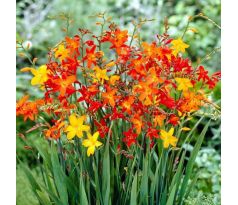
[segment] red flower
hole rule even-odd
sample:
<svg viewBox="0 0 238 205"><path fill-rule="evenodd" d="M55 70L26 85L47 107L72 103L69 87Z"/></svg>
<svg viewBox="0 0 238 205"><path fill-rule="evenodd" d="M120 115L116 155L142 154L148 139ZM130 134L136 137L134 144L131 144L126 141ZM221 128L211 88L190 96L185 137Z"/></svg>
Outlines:
<svg viewBox="0 0 238 205"><path fill-rule="evenodd" d="M102 103L95 101L89 101L89 106L88 110L93 113L97 112L99 108L100 108L104 105Z"/></svg>
<svg viewBox="0 0 238 205"><path fill-rule="evenodd" d="M172 65L174 69L174 72L180 72L185 71L186 74L190 74L193 71L191 65L189 65L189 61L188 59L184 59L178 56L179 57L176 57L172 56Z"/></svg>
<svg viewBox="0 0 238 205"><path fill-rule="evenodd" d="M175 100L167 95L164 91L160 90L159 91L159 95L160 103L164 105L168 108L170 109L174 109L176 104L175 105Z"/></svg>
<svg viewBox="0 0 238 205"><path fill-rule="evenodd" d="M177 125L179 121L179 116L178 118L175 114L171 114L169 118L168 123L169 123L175 126Z"/></svg>
<svg viewBox="0 0 238 205"><path fill-rule="evenodd" d="M121 119L119 118L124 119L125 119L125 117L123 113L119 112L118 112L116 107L114 107L112 111L111 120Z"/></svg>
<svg viewBox="0 0 238 205"><path fill-rule="evenodd" d="M209 84L209 89L213 89L220 80L221 76L221 72L217 72L215 73L211 76L211 77L206 83L208 86Z"/></svg>
<svg viewBox="0 0 238 205"><path fill-rule="evenodd" d="M77 70L78 65L79 67L79 61L78 63L77 57L73 57L75 58L67 58L67 59L62 61L62 66L66 72L67 71L69 74L70 75L75 75Z"/></svg>
<svg viewBox="0 0 238 205"><path fill-rule="evenodd" d="M109 132L109 128L108 128L104 119L101 119L100 122L99 122L95 120L94 121L95 125L97 126L97 131L98 129L101 138L104 138L108 133Z"/></svg>
<svg viewBox="0 0 238 205"><path fill-rule="evenodd" d="M197 74L198 74L198 80L199 82L202 78L203 81L209 80L208 81L210 80L208 75L208 71L205 70L203 66L199 66Z"/></svg>
<svg viewBox="0 0 238 205"><path fill-rule="evenodd" d="M157 133L160 131L154 128L150 128L152 127L148 128L148 131L146 136L150 138L151 141L153 138L159 138L159 134Z"/></svg>
<svg viewBox="0 0 238 205"><path fill-rule="evenodd" d="M82 96L78 98L77 102L78 101L79 102L84 101L88 103L89 103L92 97L96 95L99 91L98 91L97 87L93 86L88 87L82 86L78 91L80 92Z"/></svg>
<svg viewBox="0 0 238 205"><path fill-rule="evenodd" d="M129 148L131 145L136 143L137 134L135 132L134 134L132 128L130 128L127 132L123 132L124 137L125 136L122 140L125 144L126 142L126 144Z"/></svg>

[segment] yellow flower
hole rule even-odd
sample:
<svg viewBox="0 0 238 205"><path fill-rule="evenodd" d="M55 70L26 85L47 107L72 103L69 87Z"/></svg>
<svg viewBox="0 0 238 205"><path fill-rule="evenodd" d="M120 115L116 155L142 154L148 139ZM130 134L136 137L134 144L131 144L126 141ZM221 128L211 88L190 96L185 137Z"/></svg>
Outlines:
<svg viewBox="0 0 238 205"><path fill-rule="evenodd" d="M55 57L60 59L61 61L65 59L65 58L69 56L69 52L68 49L65 48L64 45L60 44L62 45L58 45L60 46L56 49L55 53Z"/></svg>
<svg viewBox="0 0 238 205"><path fill-rule="evenodd" d="M96 73L96 79L102 83L103 85L104 81L105 80L109 80L109 77L107 75L107 70L105 69L100 69L99 67L95 67L94 69Z"/></svg>
<svg viewBox="0 0 238 205"><path fill-rule="evenodd" d="M24 72L31 71L31 72L34 76L31 81L31 84L34 85L43 85L48 79L47 73L48 75L50 71L48 69L47 71L47 66L45 65L41 65L38 70L37 70L33 68L25 67L27 68L23 68L22 67L21 72Z"/></svg>
<svg viewBox="0 0 238 205"><path fill-rule="evenodd" d="M160 131L161 137L162 141L163 139L163 144L164 148L168 148L170 144L174 147L175 147L178 140L174 135L173 137L174 129L175 128L171 128L169 131L169 132L164 131L166 130L162 130Z"/></svg>
<svg viewBox="0 0 238 205"><path fill-rule="evenodd" d="M82 144L84 145L82 146L88 147L87 152L87 156L93 155L95 151L95 147L98 147L102 145L102 143L98 141L97 141L99 134L98 130L97 132L94 133L93 136L89 133L87 133L88 139L83 140Z"/></svg>
<svg viewBox="0 0 238 205"><path fill-rule="evenodd" d="M194 86L192 85L191 81L187 78L175 78L175 80L176 80L178 84L178 88L176 89L180 90L187 91L189 87L190 88Z"/></svg>
<svg viewBox="0 0 238 205"><path fill-rule="evenodd" d="M69 133L67 133L67 138L70 140L74 138L76 134L77 136L77 137L81 138L83 135L83 131L84 131L88 132L90 128L88 125L84 125L83 123L85 119L85 116L82 116L78 117L74 114L73 114L71 115L70 115L69 119L70 125L67 126L65 131Z"/></svg>
<svg viewBox="0 0 238 205"><path fill-rule="evenodd" d="M176 39L178 40L174 40L171 42L173 46L171 47L173 50L173 55L178 56L176 55L180 52L183 52L184 53L186 48L190 47L189 46L189 45L183 42L181 38Z"/></svg>

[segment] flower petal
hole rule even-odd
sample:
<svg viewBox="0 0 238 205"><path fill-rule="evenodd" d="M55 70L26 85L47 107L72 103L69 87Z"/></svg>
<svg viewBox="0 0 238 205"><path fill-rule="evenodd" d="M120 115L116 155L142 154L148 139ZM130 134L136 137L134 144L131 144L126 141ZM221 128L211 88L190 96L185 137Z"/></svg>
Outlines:
<svg viewBox="0 0 238 205"><path fill-rule="evenodd" d="M73 115L70 115L69 120L70 124L74 127L77 127L78 123L77 118L75 114L71 114Z"/></svg>
<svg viewBox="0 0 238 205"><path fill-rule="evenodd" d="M172 136L169 140L169 143L173 146L175 147L178 140L177 138Z"/></svg>
<svg viewBox="0 0 238 205"><path fill-rule="evenodd" d="M161 137L161 139L165 139L167 134L168 133L164 130L162 130L160 131Z"/></svg>
<svg viewBox="0 0 238 205"><path fill-rule="evenodd" d="M76 133L76 134L78 138L82 138L83 136L83 131L82 133L83 130L78 129Z"/></svg>
<svg viewBox="0 0 238 205"><path fill-rule="evenodd" d="M171 136L172 136L174 132L174 128L173 127L169 130L168 134Z"/></svg>
<svg viewBox="0 0 238 205"><path fill-rule="evenodd" d="M87 150L87 156L93 155L95 151L95 147L94 146L90 146Z"/></svg>
<svg viewBox="0 0 238 205"><path fill-rule="evenodd" d="M102 143L98 141L96 141L95 144L96 147L98 147L102 145Z"/></svg>
<svg viewBox="0 0 238 205"><path fill-rule="evenodd" d="M36 77L33 77L31 81L31 85L35 85L40 84L40 79L37 75Z"/></svg>
<svg viewBox="0 0 238 205"><path fill-rule="evenodd" d="M65 130L66 132L70 132L76 129L70 125L68 126L67 126Z"/></svg>
<svg viewBox="0 0 238 205"><path fill-rule="evenodd" d="M76 134L76 131L74 130L69 132L68 131L67 138L69 140L70 140L74 138Z"/></svg>
<svg viewBox="0 0 238 205"><path fill-rule="evenodd" d="M82 131L84 131L88 132L90 130L90 126L86 125L82 125L81 128Z"/></svg>
<svg viewBox="0 0 238 205"><path fill-rule="evenodd" d="M85 119L85 116L79 116L81 117L77 118L77 123L78 125L82 125Z"/></svg>
<svg viewBox="0 0 238 205"><path fill-rule="evenodd" d="M92 145L93 144L89 141L91 140L86 139L84 141L83 139L82 145L86 147L88 147Z"/></svg>
<svg viewBox="0 0 238 205"><path fill-rule="evenodd" d="M97 132L94 133L92 137L92 140L97 141L99 134L98 130Z"/></svg>
<svg viewBox="0 0 238 205"><path fill-rule="evenodd" d="M169 140L167 139L165 140L164 140L163 144L164 148L168 148L169 146Z"/></svg>

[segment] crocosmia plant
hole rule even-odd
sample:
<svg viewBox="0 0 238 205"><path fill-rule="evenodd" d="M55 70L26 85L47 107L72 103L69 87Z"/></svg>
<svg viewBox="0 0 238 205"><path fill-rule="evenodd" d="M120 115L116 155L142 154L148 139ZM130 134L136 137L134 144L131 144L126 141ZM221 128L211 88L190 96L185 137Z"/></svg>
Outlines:
<svg viewBox="0 0 238 205"><path fill-rule="evenodd" d="M31 76L31 85L37 87L45 96L40 99L32 99L29 95L24 96L17 102L16 115L35 123L34 127L30 130L37 130L39 137L43 137L47 143L43 146L31 144L32 149L37 153L44 184L40 183L22 163L24 169L40 204L73 205L79 204L84 205L90 204L103 205L122 205L155 204L166 205L183 204L190 192L197 179L191 177L196 156L200 148L209 125L209 120L197 138L193 139L194 147L192 151L188 153L186 146L191 141L196 128L203 118L202 114L207 110L219 110L219 107L212 102L210 96L213 89L220 80L220 72L211 74L201 65L192 65L191 60L186 57L186 52L189 47L189 42L184 42L183 38L187 28L182 36L170 36L167 32L169 26L165 23L165 33L157 35L153 42L144 42L140 37L141 27L147 20L141 20L134 24L134 31L130 34L127 30L120 28L104 15L99 13L98 30L94 32L80 28L75 36L67 36L48 51L48 61L43 65L36 65L37 59L28 58L33 65L21 69L22 72L28 72ZM24 49L22 43L18 41L18 47Z"/></svg>

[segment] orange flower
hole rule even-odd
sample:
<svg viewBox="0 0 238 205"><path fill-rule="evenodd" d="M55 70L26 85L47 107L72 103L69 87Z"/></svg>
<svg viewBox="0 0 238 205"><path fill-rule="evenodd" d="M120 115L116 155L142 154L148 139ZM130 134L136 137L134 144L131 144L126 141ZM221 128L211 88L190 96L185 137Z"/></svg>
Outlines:
<svg viewBox="0 0 238 205"><path fill-rule="evenodd" d="M126 42L128 38L128 31L126 30L121 31L118 27L112 34L113 34L110 40L110 41L112 44L113 45L112 48L119 48L123 46Z"/></svg>
<svg viewBox="0 0 238 205"><path fill-rule="evenodd" d="M141 132L142 126L143 124L141 118L137 115L135 115L135 116L131 118L131 121L136 130L136 133L139 135Z"/></svg>
<svg viewBox="0 0 238 205"><path fill-rule="evenodd" d="M88 69L89 67L90 69L93 64L95 66L97 64L97 60L101 58L101 57L105 54L101 51L96 52L96 45L93 44L91 48L89 49L90 48L86 48L86 55L83 59L83 60L87 60Z"/></svg>
<svg viewBox="0 0 238 205"><path fill-rule="evenodd" d="M117 99L117 95L116 97L115 95L117 91L117 89L112 89L108 88L107 91L107 92L102 93L102 98L104 99L104 103L109 103L113 108L115 105L115 100Z"/></svg>
<svg viewBox="0 0 238 205"><path fill-rule="evenodd" d="M120 78L120 76L116 75L114 75L110 77L109 81L110 85L114 85L116 81L118 81Z"/></svg>
<svg viewBox="0 0 238 205"><path fill-rule="evenodd" d="M147 42L143 42L142 44L143 52L144 50L144 55L148 58L154 58L158 57L158 56L160 53L160 48L156 46L156 44L155 43L149 44Z"/></svg>
<svg viewBox="0 0 238 205"><path fill-rule="evenodd" d="M69 76L61 78L56 79L54 82L57 86L61 96L63 96L66 94L67 90L69 94L69 90L74 90L74 86L73 88L72 83L74 83L76 79L76 76L72 75L74 76Z"/></svg>
<svg viewBox="0 0 238 205"><path fill-rule="evenodd" d="M65 124L62 120L63 119L60 119L56 121L54 125L49 128L50 129L45 130L45 134L46 138L48 138L59 139L60 137L61 132Z"/></svg>
<svg viewBox="0 0 238 205"><path fill-rule="evenodd" d="M184 92L184 96L180 101L179 106L178 108L180 112L184 113L188 113L197 111L203 105L205 100L206 100L205 96L199 92L196 93L191 91Z"/></svg>
<svg viewBox="0 0 238 205"><path fill-rule="evenodd" d="M127 97L124 101L123 99L122 106L128 113L131 113L131 106L134 102L135 99L134 96L131 96Z"/></svg>
<svg viewBox="0 0 238 205"><path fill-rule="evenodd" d="M79 56L80 55L79 50L80 44L80 40L79 36L75 35L77 36L73 36L75 37L73 38L72 39L67 36L65 38L66 43L67 47L68 49L69 47L69 51L71 55L76 54Z"/></svg>
<svg viewBox="0 0 238 205"><path fill-rule="evenodd" d="M40 106L44 104L44 101L42 100L37 100L34 102L32 102L28 101L29 96L24 96L17 102L16 109L16 114L17 116L21 115L25 118L24 119L25 122L28 118L33 121L36 117L38 113L38 106Z"/></svg>
<svg viewBox="0 0 238 205"><path fill-rule="evenodd" d="M166 118L166 115L162 114L158 115L156 115L153 120L154 124L154 126L160 125L158 126L162 127L163 125L163 123Z"/></svg>

